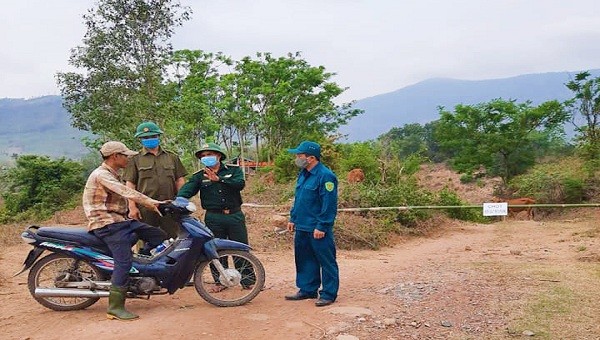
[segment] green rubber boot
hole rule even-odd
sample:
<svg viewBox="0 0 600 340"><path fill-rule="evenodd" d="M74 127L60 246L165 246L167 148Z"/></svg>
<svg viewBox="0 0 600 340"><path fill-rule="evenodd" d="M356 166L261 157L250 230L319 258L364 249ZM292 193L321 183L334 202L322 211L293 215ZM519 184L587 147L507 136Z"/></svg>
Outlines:
<svg viewBox="0 0 600 340"><path fill-rule="evenodd" d="M111 287L109 296L109 300L107 314L107 319L114 319L128 321L133 320L139 318L139 316L130 312L126 310L124 306L126 297L126 288L115 287Z"/></svg>

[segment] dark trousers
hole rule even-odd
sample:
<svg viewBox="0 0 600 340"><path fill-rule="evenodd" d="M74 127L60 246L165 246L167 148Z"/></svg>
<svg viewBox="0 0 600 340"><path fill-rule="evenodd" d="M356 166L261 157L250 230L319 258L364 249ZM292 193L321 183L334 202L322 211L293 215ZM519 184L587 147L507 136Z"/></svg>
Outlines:
<svg viewBox="0 0 600 340"><path fill-rule="evenodd" d="M222 214L210 212L206 212L205 219L205 223L209 229L213 232L216 238L227 239L243 243L248 245L248 238L247 229L245 223L245 217L243 212L239 211L231 214ZM256 279L250 263L240 258L236 258L234 261L235 268L239 271L242 276L241 284L244 286L249 286L253 285ZM219 275L216 269L211 264L211 271L216 281ZM225 261L221 261L224 267L229 267Z"/></svg>
<svg viewBox="0 0 600 340"><path fill-rule="evenodd" d="M125 287L129 278L129 274L132 264L132 253L131 248L136 238L146 241L149 249L154 248L167 238L167 235L160 229L141 222L136 220L126 220L126 221L109 224L101 228L93 230L94 234L106 243L112 254L114 265L111 281L112 287Z"/></svg>
<svg viewBox="0 0 600 340"><path fill-rule="evenodd" d="M214 234L216 238L228 239L248 244L248 238L247 229L245 223L245 217L243 212L239 211L231 214L220 214L218 213L206 212L205 219L205 224Z"/></svg>
<svg viewBox="0 0 600 340"><path fill-rule="evenodd" d="M140 212L141 216L141 222L157 227L161 229L167 234L168 238L176 239L180 229L179 223L169 216L161 216L157 213L144 207L139 207Z"/></svg>
<svg viewBox="0 0 600 340"><path fill-rule="evenodd" d="M320 239L315 239L312 232L302 231L296 230L294 240L294 247L296 270L296 285L300 289L300 293L310 295L316 294L322 284L322 289L319 293L320 298L328 300L336 300L339 287L339 270L336 258L336 250L334 238L331 232L326 233L324 237Z"/></svg>

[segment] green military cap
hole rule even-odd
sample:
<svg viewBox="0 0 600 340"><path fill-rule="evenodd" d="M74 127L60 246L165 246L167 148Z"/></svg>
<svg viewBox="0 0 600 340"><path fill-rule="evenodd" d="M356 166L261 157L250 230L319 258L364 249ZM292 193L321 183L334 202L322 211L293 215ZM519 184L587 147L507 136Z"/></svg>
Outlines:
<svg viewBox="0 0 600 340"><path fill-rule="evenodd" d="M221 161L225 160L227 157L226 153L223 150L218 144L210 142L211 143L204 143L199 150L194 153L197 158L201 158L200 155L203 151L215 151L221 153L222 157L221 156Z"/></svg>
<svg viewBox="0 0 600 340"><path fill-rule="evenodd" d="M139 137L144 137L163 134L163 132L158 126L158 125L152 122L144 122L140 124L139 124L136 130L134 137L138 138Z"/></svg>

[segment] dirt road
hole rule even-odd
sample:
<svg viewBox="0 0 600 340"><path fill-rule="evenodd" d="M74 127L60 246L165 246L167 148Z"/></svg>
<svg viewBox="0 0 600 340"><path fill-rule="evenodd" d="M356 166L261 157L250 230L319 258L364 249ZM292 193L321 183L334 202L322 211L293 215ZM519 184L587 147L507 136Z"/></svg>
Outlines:
<svg viewBox="0 0 600 340"><path fill-rule="evenodd" d="M445 227L433 238L416 239L382 251L341 251L338 256L341 274L341 288L338 301L334 305L322 308L314 307L314 300L285 301L282 296L295 290L292 251L258 252L257 256L263 261L267 274L266 289L254 300L245 306L233 308L217 308L203 301L191 287L170 296L154 297L150 300L128 300L128 307L140 315L141 319L131 322L108 321L105 317L106 299L85 310L73 312L57 312L49 310L36 303L27 291L25 274L1 283L0 298L0 338L5 339L210 339L288 339L361 339L504 339L531 333L550 338L600 339L600 315L593 302L599 299L600 232L597 225L598 213L594 213L583 219L568 219L552 222L510 221L489 225L468 224ZM538 311L530 308L542 294L567 286L577 298L583 289L590 303L581 302L568 316L578 318L561 323L561 313L545 314L549 320L538 323L522 321ZM6 276L17 271L29 248L25 245L11 246L0 253L0 271Z"/></svg>

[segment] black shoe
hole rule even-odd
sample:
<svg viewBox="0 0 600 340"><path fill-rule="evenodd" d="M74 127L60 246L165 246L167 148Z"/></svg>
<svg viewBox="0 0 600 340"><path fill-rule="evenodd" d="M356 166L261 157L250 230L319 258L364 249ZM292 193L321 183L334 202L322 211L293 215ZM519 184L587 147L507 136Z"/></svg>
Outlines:
<svg viewBox="0 0 600 340"><path fill-rule="evenodd" d="M333 304L334 302L334 300L329 300L320 298L315 302L315 306L320 307L321 307Z"/></svg>
<svg viewBox="0 0 600 340"><path fill-rule="evenodd" d="M305 294L298 292L297 293L293 295L289 295L285 296L285 299L288 300L296 300L313 299L317 298L317 294Z"/></svg>

